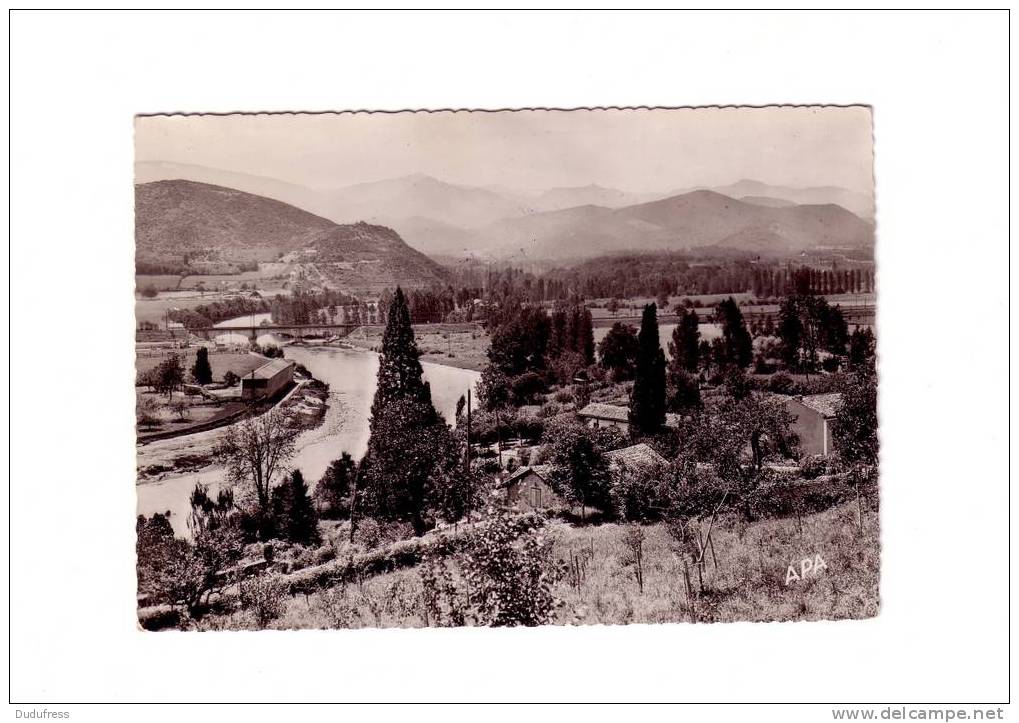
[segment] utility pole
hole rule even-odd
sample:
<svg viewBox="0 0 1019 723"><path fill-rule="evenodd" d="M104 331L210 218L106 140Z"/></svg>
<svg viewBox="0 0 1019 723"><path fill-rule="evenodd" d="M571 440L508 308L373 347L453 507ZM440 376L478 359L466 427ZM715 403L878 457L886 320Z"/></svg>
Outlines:
<svg viewBox="0 0 1019 723"><path fill-rule="evenodd" d="M467 393L466 416L466 436L465 471L467 483L467 520L470 522L472 503L472 495L473 495L470 459L471 443L471 389L468 388Z"/></svg>

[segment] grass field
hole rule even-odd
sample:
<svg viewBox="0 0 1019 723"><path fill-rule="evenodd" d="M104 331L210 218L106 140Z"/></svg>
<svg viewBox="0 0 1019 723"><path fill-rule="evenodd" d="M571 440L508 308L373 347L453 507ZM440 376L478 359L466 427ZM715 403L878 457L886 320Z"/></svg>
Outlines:
<svg viewBox="0 0 1019 723"><path fill-rule="evenodd" d="M643 591L638 585L634 565L629 562L624 536L630 527L617 524L578 527L559 521L550 523L545 533L554 539L554 553L560 560L578 560L573 572L558 580L552 591L561 602L554 622L561 625L751 621L791 621L868 618L879 614L879 522L876 501L864 502L861 529L856 501L801 518L773 519L747 523L736 517L719 518L712 532L714 551L706 553L702 571L691 565L690 551L673 539L662 524L643 526ZM374 576L361 582L288 598L280 616L268 626L276 629L362 627L424 627L421 578L417 567ZM257 627L249 610L208 617L201 626L210 629L244 629ZM790 567L799 575L807 558L814 566L799 579L789 578Z"/></svg>
<svg viewBox="0 0 1019 723"><path fill-rule="evenodd" d="M232 371L239 376L243 376L266 363L268 359L259 355L247 353L217 353L210 350L209 361L212 368L214 380L221 381L227 371ZM172 353L177 353L181 358L181 362L185 369L186 375L189 375L191 367L195 362L198 347L191 347L173 352L168 352L159 356L136 356L136 369L139 374L155 367Z"/></svg>
<svg viewBox="0 0 1019 723"><path fill-rule="evenodd" d="M426 326L419 325L414 328L416 341L421 354L421 361L479 371L483 369L488 360L489 334L479 327L466 327L462 325L437 325L432 329ZM383 328L378 327L360 329L343 340L356 347L377 351L381 346Z"/></svg>

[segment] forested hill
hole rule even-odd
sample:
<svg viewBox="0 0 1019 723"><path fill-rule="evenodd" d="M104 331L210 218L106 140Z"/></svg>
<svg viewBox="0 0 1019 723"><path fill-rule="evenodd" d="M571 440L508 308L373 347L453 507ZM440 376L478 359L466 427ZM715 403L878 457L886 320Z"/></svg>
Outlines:
<svg viewBox="0 0 1019 723"><path fill-rule="evenodd" d="M405 243L393 229L363 223L339 224L279 201L225 187L183 180L168 180L136 185L136 255L139 260L156 263L190 258L230 261L275 261L292 252L304 253L303 260L314 265L324 279L334 281L339 288L358 286L368 289L402 286L419 287L443 281L446 275L442 267Z"/></svg>

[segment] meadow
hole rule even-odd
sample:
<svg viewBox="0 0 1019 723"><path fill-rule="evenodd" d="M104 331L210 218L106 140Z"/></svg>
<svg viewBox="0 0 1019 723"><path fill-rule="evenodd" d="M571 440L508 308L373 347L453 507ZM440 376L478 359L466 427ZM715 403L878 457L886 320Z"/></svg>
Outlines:
<svg viewBox="0 0 1019 723"><path fill-rule="evenodd" d="M552 540L552 551L563 570L551 589L558 602L554 623L562 625L754 621L795 621L868 618L879 614L879 516L875 494L858 504L855 500L814 514L748 522L734 515L717 518L700 567L696 547L676 540L663 523L641 526L614 524L579 526L553 519L540 534ZM316 591L288 596L280 604L274 620L259 622L251 609L208 616L198 623L200 629L422 627L428 624L421 564ZM637 566L633 543L639 538L641 563ZM699 524L703 536L708 531L706 521ZM340 535L335 544L348 545Z"/></svg>

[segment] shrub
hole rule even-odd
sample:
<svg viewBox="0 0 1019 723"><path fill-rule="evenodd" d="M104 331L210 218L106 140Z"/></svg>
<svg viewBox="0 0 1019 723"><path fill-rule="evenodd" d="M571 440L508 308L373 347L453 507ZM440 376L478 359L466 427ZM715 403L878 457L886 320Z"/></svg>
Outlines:
<svg viewBox="0 0 1019 723"><path fill-rule="evenodd" d="M561 601L552 594L552 587L565 573L565 565L552 556L552 540L541 536L535 527L524 527L503 512L498 512L461 539L455 559L463 582L464 591L447 565L434 560L422 570L422 583L425 590L425 610L435 624L499 626L535 626L551 623Z"/></svg>
<svg viewBox="0 0 1019 723"><path fill-rule="evenodd" d="M778 372L771 377L768 382L768 389L772 392L779 394L789 394L793 393L795 387L795 383L791 376L783 372Z"/></svg>
<svg viewBox="0 0 1019 723"><path fill-rule="evenodd" d="M240 601L242 607L253 614L258 625L263 628L282 615L285 610L288 593L288 585L277 575L261 575L255 577L242 580L239 587Z"/></svg>
<svg viewBox="0 0 1019 723"><path fill-rule="evenodd" d="M372 550L377 548L383 543L383 532L382 527L378 521L373 518L365 518L358 520L353 537L353 541L368 550Z"/></svg>
<svg viewBox="0 0 1019 723"><path fill-rule="evenodd" d="M227 387L232 387L236 386L240 382L240 378L237 374L232 371L227 371L224 375L223 380Z"/></svg>
<svg viewBox="0 0 1019 723"><path fill-rule="evenodd" d="M557 416L563 411L561 406L554 402L545 402L540 409L538 413L538 418L546 419Z"/></svg>
<svg viewBox="0 0 1019 723"><path fill-rule="evenodd" d="M574 401L574 394L568 389L561 389L556 392L553 397L554 401L563 404L569 403Z"/></svg>
<svg viewBox="0 0 1019 723"><path fill-rule="evenodd" d="M804 479L815 479L828 471L828 460L825 456L819 455L814 455L804 458L801 462L801 468Z"/></svg>
<svg viewBox="0 0 1019 723"><path fill-rule="evenodd" d="M541 375L535 372L526 372L510 380L510 391L512 399L516 405L530 404L534 403L538 395L544 392L547 388L546 381Z"/></svg>
<svg viewBox="0 0 1019 723"><path fill-rule="evenodd" d="M671 484L672 476L667 467L659 464L642 466L619 464L613 469L613 482L611 494L614 509L622 519L633 522L649 522L661 519L672 506L673 497Z"/></svg>

